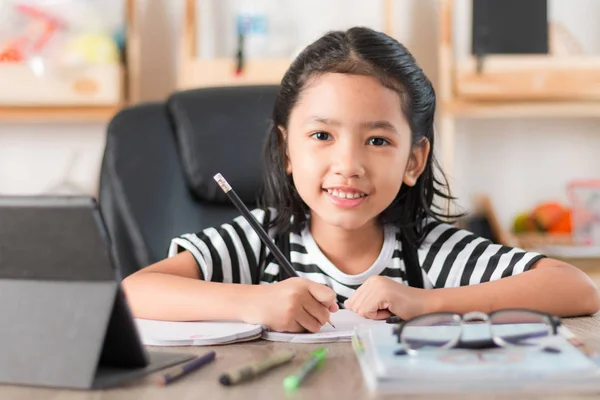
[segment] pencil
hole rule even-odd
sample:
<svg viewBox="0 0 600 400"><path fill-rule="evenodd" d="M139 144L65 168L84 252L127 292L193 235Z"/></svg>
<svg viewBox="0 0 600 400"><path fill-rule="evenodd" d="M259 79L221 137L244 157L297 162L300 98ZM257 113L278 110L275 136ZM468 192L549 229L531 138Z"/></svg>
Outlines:
<svg viewBox="0 0 600 400"><path fill-rule="evenodd" d="M204 355L200 356L185 364L174 369L169 372L164 374L156 381L159 386L164 386L169 384L188 374L209 363L215 359L216 354L213 350Z"/></svg>
<svg viewBox="0 0 600 400"><path fill-rule="evenodd" d="M238 209L258 235L260 238L273 254L279 264L290 277L297 277L299 276L291 264L271 239L250 211L241 200L235 191L231 187L224 177L219 173L214 176L215 180L233 203Z"/></svg>
<svg viewBox="0 0 600 400"><path fill-rule="evenodd" d="M261 225L242 201L223 176L219 173L214 176L214 178L221 188L245 218L263 242L271 251L279 264L286 272L290 277L297 277L299 276L287 258L283 254L271 239ZM331 321L327 321L331 326L335 328Z"/></svg>

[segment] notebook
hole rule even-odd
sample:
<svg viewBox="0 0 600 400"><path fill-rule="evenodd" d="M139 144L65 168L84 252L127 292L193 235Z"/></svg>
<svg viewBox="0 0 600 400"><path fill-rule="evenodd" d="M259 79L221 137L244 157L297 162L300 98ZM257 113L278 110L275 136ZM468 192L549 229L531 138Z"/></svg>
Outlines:
<svg viewBox="0 0 600 400"><path fill-rule="evenodd" d="M210 321L204 322L177 322L142 319L137 318L135 322L142 341L144 345L157 346L201 346L227 344L242 341L252 340L260 337L263 330L263 326L231 321L221 322L214 322Z"/></svg>
<svg viewBox="0 0 600 400"><path fill-rule="evenodd" d="M328 324L324 325L319 332L313 333L285 333L272 331L265 329L262 334L262 338L267 340L274 341L300 343L321 343L347 341L350 342L355 328L359 326L366 326L379 325L390 326L383 321L378 321L364 318L349 310L342 309L331 314L331 321L335 328Z"/></svg>
<svg viewBox="0 0 600 400"><path fill-rule="evenodd" d="M392 332L392 326L360 327L353 338L354 348L367 386L370 390L382 394L439 394L452 392L465 393L488 392L551 393L579 391L598 391L600 387L600 370L594 360L586 356L566 340L569 332L565 327L563 334L544 339L544 344L553 348L559 352L545 352L537 348L500 348L475 350L469 349L452 349L422 352L414 356L394 354L401 346ZM467 341L471 340L476 341L489 336L489 332L483 332L484 325L467 325L462 337Z"/></svg>
<svg viewBox="0 0 600 400"><path fill-rule="evenodd" d="M197 346L227 344L242 341L246 341L262 337L263 339L271 341L302 343L320 343L350 341L354 330L357 326L368 325L386 325L384 321L376 321L360 317L352 311L343 309L331 314L331 321L335 325L335 329L328 324L324 325L318 333L290 333L274 332L263 326L230 321L224 322L209 321L197 322L176 322L141 319L136 319L136 324L142 340L145 345L160 346Z"/></svg>

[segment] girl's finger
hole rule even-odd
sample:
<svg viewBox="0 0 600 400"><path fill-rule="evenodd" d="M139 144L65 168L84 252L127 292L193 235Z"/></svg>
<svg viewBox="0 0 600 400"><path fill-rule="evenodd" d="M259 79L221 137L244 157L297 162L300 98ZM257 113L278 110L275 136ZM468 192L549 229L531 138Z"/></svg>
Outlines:
<svg viewBox="0 0 600 400"><path fill-rule="evenodd" d="M370 292L372 293L365 294L361 302L357 307L357 313L362 316L371 319L375 319L380 308L379 305L379 297L378 293Z"/></svg>
<svg viewBox="0 0 600 400"><path fill-rule="evenodd" d="M307 296L308 298L303 301L302 305L305 311L307 312L319 322L321 326L325 324L329 320L330 316L329 309L321 303L311 296Z"/></svg>
<svg viewBox="0 0 600 400"><path fill-rule="evenodd" d="M320 330L322 325L319 321L303 308L300 310L295 318L298 324L299 324L308 331L314 333Z"/></svg>
<svg viewBox="0 0 600 400"><path fill-rule="evenodd" d="M295 322L292 322L287 326L280 330L283 332L297 333L306 331L306 329L296 321L293 321ZM275 330L279 331L278 329Z"/></svg>
<svg viewBox="0 0 600 400"><path fill-rule="evenodd" d="M379 320L383 320L388 318L392 316L393 315L389 310L385 309L381 309L377 311L376 316L372 319Z"/></svg>
<svg viewBox="0 0 600 400"><path fill-rule="evenodd" d="M351 295L349 299L345 301L344 306L356 312L356 307L358 307L361 303L364 296L365 291L363 286L361 286Z"/></svg>

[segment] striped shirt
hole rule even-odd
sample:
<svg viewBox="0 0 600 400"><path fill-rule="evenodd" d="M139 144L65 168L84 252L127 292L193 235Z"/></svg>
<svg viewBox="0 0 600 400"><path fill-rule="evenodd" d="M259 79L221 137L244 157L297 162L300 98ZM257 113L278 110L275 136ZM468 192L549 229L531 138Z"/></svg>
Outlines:
<svg viewBox="0 0 600 400"><path fill-rule="evenodd" d="M495 244L468 231L437 221L429 221L426 226L426 237L417 251L425 288L446 288L470 285L496 280L528 271L535 262L544 257L540 254ZM243 216L216 228L208 228L198 233L188 233L173 239L169 248L169 257L187 249L194 256L204 281L250 284L266 284L278 281L279 267L275 259L268 257L270 252ZM304 228L300 233L290 233L289 238L291 263L299 276L326 285L335 291L340 305L353 294L355 290L371 276L381 275L408 286L399 229L388 224L384 228L384 241L379 256L371 266L360 274L350 275L341 271L323 254L313 238L308 228ZM252 211L256 219L264 225L265 211L258 209ZM274 232L270 231L268 236L275 238Z"/></svg>

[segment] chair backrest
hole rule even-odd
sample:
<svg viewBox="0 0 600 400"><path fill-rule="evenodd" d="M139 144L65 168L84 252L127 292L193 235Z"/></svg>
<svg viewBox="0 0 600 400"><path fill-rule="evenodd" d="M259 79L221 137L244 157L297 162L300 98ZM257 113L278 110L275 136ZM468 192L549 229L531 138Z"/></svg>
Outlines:
<svg viewBox="0 0 600 400"><path fill-rule="evenodd" d="M126 108L117 114L109 124L101 172L99 202L114 245L121 276L126 276L165 257L171 237L188 232L196 232L210 226L216 226L240 214L218 188L212 177L218 172L222 173L249 207L255 206L262 175L261 152L270 124L270 118L278 86L248 86L199 89L175 93L164 103L149 103Z"/></svg>

